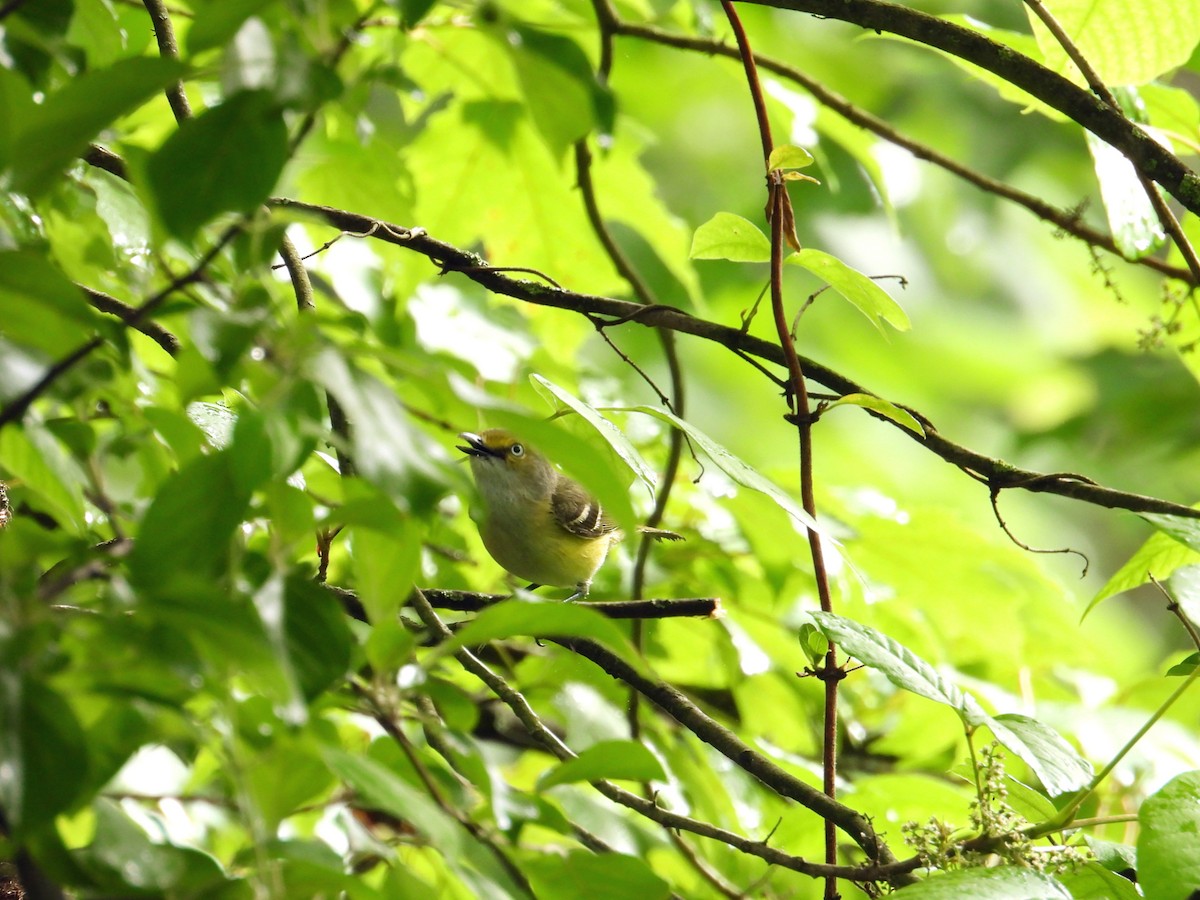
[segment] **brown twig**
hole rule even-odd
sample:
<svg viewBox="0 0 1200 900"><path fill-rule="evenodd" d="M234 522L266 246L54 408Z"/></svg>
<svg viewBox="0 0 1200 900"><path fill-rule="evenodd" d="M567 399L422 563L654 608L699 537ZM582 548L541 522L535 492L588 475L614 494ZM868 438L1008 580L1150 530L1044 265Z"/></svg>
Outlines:
<svg viewBox="0 0 1200 900"><path fill-rule="evenodd" d="M150 16L160 54L164 58L179 60L179 52L170 16L162 0L143 0L145 8ZM182 81L178 79L166 88L166 97L177 122L191 118L191 110Z"/></svg>
<svg viewBox="0 0 1200 900"><path fill-rule="evenodd" d="M813 521L817 516L814 487L812 433L814 422L803 371L789 325L783 297L783 262L787 244L798 248L790 199L781 172L767 170L768 218L771 235L770 292L772 314L788 374L788 395L791 414L787 417L797 428L802 507ZM822 764L824 793L832 800L836 797L838 686L844 675L839 669L836 646L830 641L823 668L818 674L824 685ZM765 98L748 38L731 0L722 0L723 9L735 36L754 107L765 165L774 150ZM833 611L821 536L811 528L806 531L813 565L813 573L822 610ZM837 835L835 822L826 816L824 823L825 863L833 866L837 861ZM826 878L824 894L827 900L837 900L837 877Z"/></svg>
<svg viewBox="0 0 1200 900"><path fill-rule="evenodd" d="M116 316L136 330L155 341L162 349L172 356L177 355L181 347L179 340L172 332L156 322L140 319L135 316L136 308L95 289L82 285L78 285L87 295L90 304L100 311Z"/></svg>

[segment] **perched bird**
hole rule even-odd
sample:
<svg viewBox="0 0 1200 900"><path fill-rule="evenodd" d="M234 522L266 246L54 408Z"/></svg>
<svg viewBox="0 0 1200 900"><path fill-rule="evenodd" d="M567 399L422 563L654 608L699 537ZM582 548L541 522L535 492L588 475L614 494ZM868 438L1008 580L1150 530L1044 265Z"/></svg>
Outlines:
<svg viewBox="0 0 1200 900"><path fill-rule="evenodd" d="M490 429L478 434L465 432L458 435L466 443L457 448L468 455L482 504L476 518L483 544L495 561L510 573L531 582L530 588L543 585L574 588L570 601L587 595L593 576L604 561L612 544L623 539L623 532L607 517L600 503L579 484L558 470L545 456L504 429ZM680 535L657 529L642 529L658 538L680 540Z"/></svg>

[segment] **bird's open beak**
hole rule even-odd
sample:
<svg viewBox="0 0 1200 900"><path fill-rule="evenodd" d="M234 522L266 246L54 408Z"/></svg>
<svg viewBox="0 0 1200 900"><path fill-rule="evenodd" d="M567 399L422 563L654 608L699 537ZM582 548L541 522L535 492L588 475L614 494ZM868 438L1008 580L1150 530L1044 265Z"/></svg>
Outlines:
<svg viewBox="0 0 1200 900"><path fill-rule="evenodd" d="M463 432L458 435L462 440L466 442L466 446L462 445L457 445L457 449L472 457L498 457L502 455L486 446L482 439L479 435L467 432Z"/></svg>

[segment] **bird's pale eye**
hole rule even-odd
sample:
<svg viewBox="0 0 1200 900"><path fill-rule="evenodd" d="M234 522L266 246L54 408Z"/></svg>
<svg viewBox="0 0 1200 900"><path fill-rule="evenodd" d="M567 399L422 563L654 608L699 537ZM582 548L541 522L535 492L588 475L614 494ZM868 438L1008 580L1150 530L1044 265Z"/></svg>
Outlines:
<svg viewBox="0 0 1200 900"><path fill-rule="evenodd" d="M515 443L510 448L510 454L514 457L520 457L524 455L525 451L523 447L520 443Z"/></svg>

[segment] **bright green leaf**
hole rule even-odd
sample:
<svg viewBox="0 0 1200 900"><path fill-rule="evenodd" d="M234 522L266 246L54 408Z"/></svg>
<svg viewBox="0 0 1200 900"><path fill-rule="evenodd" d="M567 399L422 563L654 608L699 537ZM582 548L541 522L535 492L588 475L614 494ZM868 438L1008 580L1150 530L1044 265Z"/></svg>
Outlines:
<svg viewBox="0 0 1200 900"><path fill-rule="evenodd" d="M869 321L882 331L881 322L886 322L899 331L907 331L910 327L910 322L902 307L872 279L833 256L818 250L806 248L787 257L784 263L800 266L808 270L826 283L867 317Z"/></svg>
<svg viewBox="0 0 1200 900"><path fill-rule="evenodd" d="M882 398L872 395L855 393L843 396L829 403L824 409L831 409L837 406L848 405L857 406L875 412L921 436L925 436L925 430L918 420L905 410Z"/></svg>
<svg viewBox="0 0 1200 900"><path fill-rule="evenodd" d="M814 611L809 613L829 640L860 661L881 671L897 686L930 700L951 707L968 727L973 727L988 723L988 717L975 700L937 672L931 665L894 640L866 625L828 612Z"/></svg>
<svg viewBox="0 0 1200 900"><path fill-rule="evenodd" d="M31 424L23 429L10 427L0 430L0 459L9 474L23 480L27 488L49 507L47 511L63 525L69 525L76 530L84 528L83 479L75 464L51 435L38 426Z"/></svg>
<svg viewBox="0 0 1200 900"><path fill-rule="evenodd" d="M1195 551L1200 553L1200 518L1191 518L1165 514L1144 513L1140 516L1155 526L1158 530Z"/></svg>
<svg viewBox="0 0 1200 900"><path fill-rule="evenodd" d="M1046 5L1068 37L1106 85L1142 85L1188 61L1200 38L1200 7L1192 0L1054 0ZM1058 40L1031 9L1026 9L1029 19L1047 67L1081 83L1085 81Z"/></svg>
<svg viewBox="0 0 1200 900"><path fill-rule="evenodd" d="M1200 663L1200 652L1196 652L1188 655L1184 660L1172 666L1165 674L1169 677L1180 677L1190 675Z"/></svg>
<svg viewBox="0 0 1200 900"><path fill-rule="evenodd" d="M900 900L962 900L967 897L973 900L1073 900L1071 893L1058 881L1050 876L1030 869L1012 866L961 869L944 874L935 874L924 881L903 888L892 895Z"/></svg>
<svg viewBox="0 0 1200 900"><path fill-rule="evenodd" d="M49 261L30 251L0 252L0 335L14 343L34 348L52 356L60 356L92 337L100 316L86 302L83 292Z"/></svg>
<svg viewBox="0 0 1200 900"><path fill-rule="evenodd" d="M1178 775L1142 803L1138 818L1140 829L1137 844L1138 879L1147 900L1185 900L1200 888L1200 842L1196 839L1200 831L1200 772L1191 771Z"/></svg>
<svg viewBox="0 0 1200 900"><path fill-rule="evenodd" d="M741 485L768 496L799 525L821 535L828 552L837 545L823 528L801 507L790 497L763 475L693 425L664 410L645 406L630 408L626 411L643 413L658 418L683 430L725 474Z"/></svg>
<svg viewBox="0 0 1200 900"><path fill-rule="evenodd" d="M1003 714L991 718L987 724L997 739L1026 763L1040 779L1048 794L1055 796L1079 789L1090 783L1094 773L1091 765L1052 728L1039 720L1016 714Z"/></svg>
<svg viewBox="0 0 1200 900"><path fill-rule="evenodd" d="M234 36L247 18L256 15L276 0L211 0L199 8L187 34L186 42L187 52L194 55L209 49L226 45Z"/></svg>
<svg viewBox="0 0 1200 900"><path fill-rule="evenodd" d="M1178 540L1163 529L1155 532L1109 580L1089 603L1087 613L1100 602L1112 596L1148 583L1150 575L1162 582L1179 568L1191 564L1200 563L1200 551L1192 548L1183 540ZM1142 516L1155 524L1150 515Z"/></svg>
<svg viewBox="0 0 1200 900"><path fill-rule="evenodd" d="M535 373L529 377L536 388L567 405L592 425L626 463L653 494L657 479L655 472L620 429L589 405L580 400L563 388Z"/></svg>
<svg viewBox="0 0 1200 900"><path fill-rule="evenodd" d="M1139 900L1142 896L1130 880L1094 862L1088 862L1078 869L1057 875L1058 880L1069 890L1074 900Z"/></svg>
<svg viewBox="0 0 1200 900"><path fill-rule="evenodd" d="M469 648L492 641L515 637L579 637L597 641L623 656L628 661L636 658L627 639L611 621L598 612L576 604L559 601L526 600L513 598L486 608L469 623L455 633L453 638L436 646L434 658L444 656L463 647Z"/></svg>
<svg viewBox="0 0 1200 900"><path fill-rule="evenodd" d="M429 838L445 852L452 851L460 840L457 825L425 794L375 759L353 755L335 747L325 747L323 754L330 769L354 789L359 796L359 804L366 808L386 812L404 821L414 829Z"/></svg>
<svg viewBox="0 0 1200 900"><path fill-rule="evenodd" d="M581 851L573 851L563 857L544 854L527 862L530 879L539 900L576 900L581 897L596 900L662 900L671 896L670 885L657 875L643 859L620 853L595 854Z"/></svg>
<svg viewBox="0 0 1200 900"><path fill-rule="evenodd" d="M587 748L576 757L563 762L539 777L537 787L540 792L560 784L607 779L619 779L639 781L665 780L666 775L659 760L643 745L633 741L614 740L599 742Z"/></svg>
<svg viewBox="0 0 1200 900"><path fill-rule="evenodd" d="M694 259L723 259L739 262L765 262L770 260L771 254L770 241L762 231L747 219L730 213L720 212L696 229L691 246L690 257Z"/></svg>
<svg viewBox="0 0 1200 900"><path fill-rule="evenodd" d="M598 99L600 90L587 57L574 41L563 36L516 24L503 36L533 120L555 157L559 159L570 144L586 136L598 122Z"/></svg>
<svg viewBox="0 0 1200 900"><path fill-rule="evenodd" d="M814 157L806 150L800 147L789 145L784 145L773 148L767 163L768 170L805 168L814 162Z"/></svg>
<svg viewBox="0 0 1200 900"><path fill-rule="evenodd" d="M414 519L401 519L395 529L385 532L369 527L353 527L352 532L352 551L357 579L358 595L372 623L384 623L392 620L401 606L406 602L419 571L422 529Z"/></svg>
<svg viewBox="0 0 1200 900"><path fill-rule="evenodd" d="M1110 229L1118 249L1128 259L1139 259L1156 251L1167 238L1155 210L1132 163L1119 151L1090 133L1085 132Z"/></svg>

